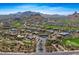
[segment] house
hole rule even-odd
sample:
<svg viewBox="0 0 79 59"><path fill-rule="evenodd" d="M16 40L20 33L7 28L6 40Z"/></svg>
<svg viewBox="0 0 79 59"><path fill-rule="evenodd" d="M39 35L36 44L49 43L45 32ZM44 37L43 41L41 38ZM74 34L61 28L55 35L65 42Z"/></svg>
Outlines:
<svg viewBox="0 0 79 59"><path fill-rule="evenodd" d="M79 31L77 31L73 33L72 36L73 37L79 37Z"/></svg>
<svg viewBox="0 0 79 59"><path fill-rule="evenodd" d="M39 32L38 31L34 31L33 34L38 34Z"/></svg>
<svg viewBox="0 0 79 59"><path fill-rule="evenodd" d="M26 30L26 32L31 32L31 30Z"/></svg>
<svg viewBox="0 0 79 59"><path fill-rule="evenodd" d="M54 33L54 31L52 30L47 30L47 32Z"/></svg>
<svg viewBox="0 0 79 59"><path fill-rule="evenodd" d="M24 38L24 36L22 35L17 35L18 38Z"/></svg>
<svg viewBox="0 0 79 59"><path fill-rule="evenodd" d="M28 39L32 39L33 37L33 35L29 33L30 34L27 34L26 38Z"/></svg>
<svg viewBox="0 0 79 59"><path fill-rule="evenodd" d="M43 33L38 35L41 37L45 37L43 38L48 37L48 34L44 33Z"/></svg>
<svg viewBox="0 0 79 59"><path fill-rule="evenodd" d="M57 35L61 36L62 38L66 37L70 37L72 35L68 32L62 32Z"/></svg>
<svg viewBox="0 0 79 59"><path fill-rule="evenodd" d="M13 28L9 30L9 33L12 35L16 35L20 33L21 32L17 29Z"/></svg>
<svg viewBox="0 0 79 59"><path fill-rule="evenodd" d="M58 34L61 35L65 36L71 34L68 32L62 32Z"/></svg>
<svg viewBox="0 0 79 59"><path fill-rule="evenodd" d="M11 26L10 22L3 22L3 27L6 28L10 28Z"/></svg>
<svg viewBox="0 0 79 59"><path fill-rule="evenodd" d="M56 35L58 34L51 34L48 36L49 40L57 40L57 39Z"/></svg>
<svg viewBox="0 0 79 59"><path fill-rule="evenodd" d="M79 30L76 30L77 33L79 33Z"/></svg>

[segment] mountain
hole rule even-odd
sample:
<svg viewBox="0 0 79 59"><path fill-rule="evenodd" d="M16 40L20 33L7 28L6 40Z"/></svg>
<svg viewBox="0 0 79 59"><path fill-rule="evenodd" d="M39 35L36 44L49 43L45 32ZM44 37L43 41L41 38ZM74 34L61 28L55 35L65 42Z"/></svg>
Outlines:
<svg viewBox="0 0 79 59"><path fill-rule="evenodd" d="M73 20L78 19L79 19L79 13L77 13L76 11L71 15L69 15L70 20L71 19L75 19Z"/></svg>
<svg viewBox="0 0 79 59"><path fill-rule="evenodd" d="M23 12L18 12L13 14L5 15L0 15L0 21L4 22L8 22L9 23L13 21L17 20L23 23L26 23L24 22L29 23L37 24L44 23L45 22L49 24L53 24L54 26L54 24L59 25L63 24L61 25L68 24L73 24L71 23L76 24L78 24L79 22L79 13L75 12L73 14L65 16L66 15L59 15L57 14L53 15L45 14L37 12L27 11Z"/></svg>

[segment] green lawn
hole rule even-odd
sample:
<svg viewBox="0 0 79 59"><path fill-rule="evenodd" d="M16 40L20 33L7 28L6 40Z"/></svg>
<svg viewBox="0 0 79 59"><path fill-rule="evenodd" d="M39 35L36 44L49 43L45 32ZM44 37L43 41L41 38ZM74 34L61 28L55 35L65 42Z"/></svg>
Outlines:
<svg viewBox="0 0 79 59"><path fill-rule="evenodd" d="M22 26L22 23L21 22L16 20L17 21L13 21L12 24L12 26L18 28Z"/></svg>
<svg viewBox="0 0 79 59"><path fill-rule="evenodd" d="M32 46L30 45L32 45L32 41L30 40L23 40L22 42L26 45Z"/></svg>
<svg viewBox="0 0 79 59"><path fill-rule="evenodd" d="M45 29L59 29L70 30L79 30L79 28L78 27L74 27L62 26L51 25L45 24L47 25L43 25Z"/></svg>
<svg viewBox="0 0 79 59"><path fill-rule="evenodd" d="M79 38L65 38L67 39L63 39L62 42L64 45L68 46L72 46L79 47Z"/></svg>

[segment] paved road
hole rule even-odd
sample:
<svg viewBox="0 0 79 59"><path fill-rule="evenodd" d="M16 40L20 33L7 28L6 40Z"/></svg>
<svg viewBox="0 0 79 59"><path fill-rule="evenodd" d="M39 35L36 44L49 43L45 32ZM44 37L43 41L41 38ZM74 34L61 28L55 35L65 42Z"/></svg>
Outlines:
<svg viewBox="0 0 79 59"><path fill-rule="evenodd" d="M40 37L40 40L42 40L42 43L43 53L46 53L45 45L47 38Z"/></svg>
<svg viewBox="0 0 79 59"><path fill-rule="evenodd" d="M45 43L47 39L47 37L39 37L39 40L37 44L36 50L36 54L39 54L46 53L45 47ZM40 50L41 49L43 50Z"/></svg>

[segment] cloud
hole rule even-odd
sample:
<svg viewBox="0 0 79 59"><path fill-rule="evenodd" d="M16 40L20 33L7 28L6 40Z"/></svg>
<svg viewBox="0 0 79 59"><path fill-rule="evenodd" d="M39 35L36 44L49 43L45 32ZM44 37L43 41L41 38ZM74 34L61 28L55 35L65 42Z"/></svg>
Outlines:
<svg viewBox="0 0 79 59"><path fill-rule="evenodd" d="M75 10L76 9L72 9L64 7L57 7L59 6L55 7L53 6L49 6L45 5L47 6L43 5L45 6L32 5L23 5L15 7L21 11L22 8L22 11L33 11L42 13L47 14L58 14L65 15L72 14Z"/></svg>
<svg viewBox="0 0 79 59"><path fill-rule="evenodd" d="M14 7L16 8L10 8L12 7L8 8L10 9L0 10L0 14L6 14L19 12L30 11L38 12L46 14L57 14L66 15L70 14L74 12L74 9L67 8L63 7L57 7L59 6L55 7L53 6L49 6L45 5L47 6L43 5L45 6L34 5L30 4L32 5L28 5L24 4L25 5L21 5Z"/></svg>
<svg viewBox="0 0 79 59"><path fill-rule="evenodd" d="M60 12L58 11L64 8L62 7L54 7L46 6L42 6L30 5L24 5L20 6L15 7L20 10L21 8L23 12L24 11L32 11L44 13L49 14L55 14L56 12Z"/></svg>

